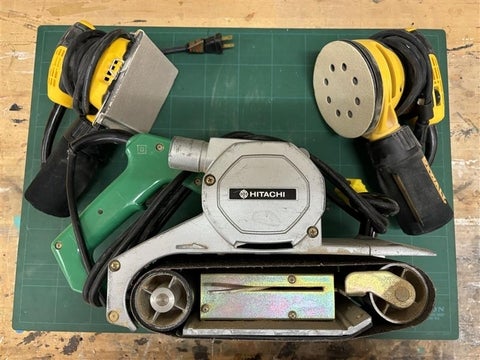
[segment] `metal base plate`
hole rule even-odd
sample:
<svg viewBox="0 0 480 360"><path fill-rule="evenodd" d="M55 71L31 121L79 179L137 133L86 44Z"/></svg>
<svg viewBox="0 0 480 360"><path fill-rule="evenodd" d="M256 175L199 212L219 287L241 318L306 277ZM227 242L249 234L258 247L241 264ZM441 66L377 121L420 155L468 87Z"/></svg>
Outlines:
<svg viewBox="0 0 480 360"><path fill-rule="evenodd" d="M313 83L316 101L319 109L327 124L338 134L344 137L353 138L367 134L375 127L379 117L382 103L382 93L379 88L381 84L371 66L374 60L366 55L366 51L362 51L361 45L353 42L343 41L333 41L322 48L316 60L313 77Z"/></svg>
<svg viewBox="0 0 480 360"><path fill-rule="evenodd" d="M278 338L282 337L297 338L303 338L307 337L312 338L320 337L324 338L337 337L351 337L360 333L371 327L372 321L371 316L348 299L340 294L336 294L336 315L334 320L315 321L301 320L284 320L280 321L270 320L236 321L229 320L227 321L200 320L199 314L192 314L183 329L182 335L186 337L212 337L237 338L241 337L246 338Z"/></svg>
<svg viewBox="0 0 480 360"><path fill-rule="evenodd" d="M172 87L178 73L177 69L142 30L137 30L132 47L113 88L96 116L95 122L113 129L120 129L132 132L146 133L150 131Z"/></svg>
<svg viewBox="0 0 480 360"><path fill-rule="evenodd" d="M230 273L222 273L218 274L201 274L200 287L201 318L205 320L255 320L259 319L286 320L292 319L301 320L332 320L335 316L334 276L325 274L321 275L292 273L288 274Z"/></svg>

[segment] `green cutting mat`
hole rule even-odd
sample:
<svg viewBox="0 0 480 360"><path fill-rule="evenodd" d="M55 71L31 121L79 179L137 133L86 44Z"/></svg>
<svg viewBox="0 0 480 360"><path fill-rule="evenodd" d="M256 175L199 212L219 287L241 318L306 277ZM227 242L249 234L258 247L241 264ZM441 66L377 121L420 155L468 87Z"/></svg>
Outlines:
<svg viewBox="0 0 480 360"><path fill-rule="evenodd" d="M320 49L328 42L341 38L362 38L370 36L375 30L212 29L200 28L145 28L146 32L161 49L181 44L190 40L220 32L234 35L235 48L220 55L198 55L176 54L168 56L180 71L175 84L156 122L153 133L169 137L179 135L205 139L235 130L243 130L283 137L307 149L347 177L362 177L374 191L375 181L363 148L354 141L340 138L327 128L322 119L315 103L312 84L313 63ZM37 211L24 201L21 221L13 320L13 328L19 330L40 330L117 332L123 329L106 323L104 310L91 307L82 302L81 295L70 290L50 250L50 243L67 224L69 220L51 217ZM394 223L383 238L429 248L439 254L433 258L411 257L401 259L422 268L434 281L437 291L436 305L429 319L417 327L383 335L383 337L413 339L453 339L458 337L458 318L454 228L452 223L427 235L415 237L404 235ZM52 105L46 94L46 80L49 63L56 44L66 27L46 26L38 29L29 137L25 176L25 184L29 184L39 168L39 150L45 122ZM439 126L440 143L433 171L452 205L452 193L449 121L448 116ZM324 237L355 236L358 224L333 205L328 204L323 220ZM446 40L444 32L439 30L423 31L438 53L445 88L447 84ZM124 158L119 153L96 185L97 191L109 181L124 165ZM87 202L96 195L94 189L87 197ZM75 115L71 111L67 119L73 119Z"/></svg>

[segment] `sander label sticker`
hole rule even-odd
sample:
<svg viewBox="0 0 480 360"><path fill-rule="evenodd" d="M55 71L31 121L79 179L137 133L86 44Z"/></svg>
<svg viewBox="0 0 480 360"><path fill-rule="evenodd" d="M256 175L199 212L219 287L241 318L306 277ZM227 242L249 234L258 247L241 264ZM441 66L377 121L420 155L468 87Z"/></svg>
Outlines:
<svg viewBox="0 0 480 360"><path fill-rule="evenodd" d="M296 189L277 189L255 188L230 188L229 191L229 199L254 200L297 200Z"/></svg>

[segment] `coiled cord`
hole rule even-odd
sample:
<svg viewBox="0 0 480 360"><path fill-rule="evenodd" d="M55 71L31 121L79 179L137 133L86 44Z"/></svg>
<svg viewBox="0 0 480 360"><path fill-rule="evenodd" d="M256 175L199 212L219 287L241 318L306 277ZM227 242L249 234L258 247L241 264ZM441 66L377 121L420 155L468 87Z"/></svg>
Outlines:
<svg viewBox="0 0 480 360"><path fill-rule="evenodd" d="M376 233L384 233L387 231L388 223L387 217L396 215L399 210L398 204L393 200L384 195L368 193L357 193L350 185L346 178L315 156L310 153L310 158L322 175L348 199L348 203L335 194L335 192L327 189L327 197L350 215L359 221L361 225L360 228L361 235L373 236ZM247 132L237 131L225 135L226 138L232 138L265 141L285 141L279 138L263 135L258 135Z"/></svg>
<svg viewBox="0 0 480 360"><path fill-rule="evenodd" d="M433 72L431 63L429 57L433 50L423 35L416 31L410 31L398 29L380 31L371 37L371 38L384 44L395 52L402 63L405 73L405 85L404 92L400 101L395 110L400 120L404 122L416 117L413 132L424 150L425 157L431 165L434 160L437 148L437 132L434 125L430 125L429 121L433 116L434 99L433 98Z"/></svg>

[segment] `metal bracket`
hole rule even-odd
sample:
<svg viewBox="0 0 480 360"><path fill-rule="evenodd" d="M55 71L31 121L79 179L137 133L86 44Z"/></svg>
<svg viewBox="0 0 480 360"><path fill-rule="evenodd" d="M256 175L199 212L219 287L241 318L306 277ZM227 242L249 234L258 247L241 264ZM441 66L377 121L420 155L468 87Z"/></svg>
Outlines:
<svg viewBox="0 0 480 360"><path fill-rule="evenodd" d="M253 274L225 273L223 274L202 274L200 284L200 300L201 308L200 319L205 320L217 320L221 319L244 320L273 319L282 320L331 320L335 318L335 303L334 280L333 275L283 274Z"/></svg>
<svg viewBox="0 0 480 360"><path fill-rule="evenodd" d="M348 275L345 280L345 294L352 296L363 296L369 293L371 293L379 297L387 302L394 307L404 309L410 307L415 300L416 295L415 288L406 280L388 271L363 271L361 272L353 272Z"/></svg>

